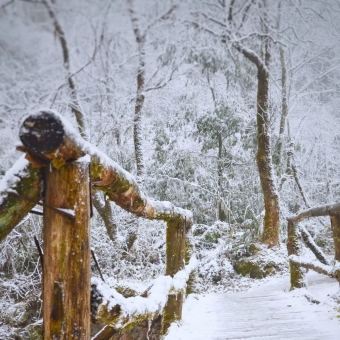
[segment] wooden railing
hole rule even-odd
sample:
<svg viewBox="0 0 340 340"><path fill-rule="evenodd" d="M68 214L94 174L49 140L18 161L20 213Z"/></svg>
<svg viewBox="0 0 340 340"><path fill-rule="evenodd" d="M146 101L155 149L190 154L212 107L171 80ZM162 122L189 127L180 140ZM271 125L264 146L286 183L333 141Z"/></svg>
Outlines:
<svg viewBox="0 0 340 340"><path fill-rule="evenodd" d="M44 339L90 339L90 310L93 318L107 325L94 339L107 339L119 329L140 321L162 315L161 335L166 334L170 324L181 319L183 299L186 281L194 267L194 261L189 262L190 245L186 245L186 238L192 224L192 213L168 202L152 200L141 191L134 177L124 170L119 165L81 137L64 118L57 113L47 110L29 116L23 121L20 132L21 145L17 149L25 153L4 176L0 184L0 242L37 203L43 206L43 230L44 240L43 285ZM96 296L97 306L91 306L90 245L91 190L101 190L111 200L124 209L140 217L162 220L167 223L166 238L166 276L160 279L163 283L162 294L155 299L156 284L150 291L150 295L133 299L124 299L117 292L92 278L92 297ZM130 307L138 302L142 309Z"/></svg>
<svg viewBox="0 0 340 340"><path fill-rule="evenodd" d="M336 278L340 282L340 203L327 205L309 209L301 212L294 216L287 218L288 224L288 237L287 244L290 266L290 275L291 289L306 287L306 281L305 277L306 269L310 269L325 275ZM333 233L334 246L335 252L333 264L331 264L321 250L315 243L313 239L305 228L298 224L306 219L313 217L320 217L323 216L329 216ZM301 257L302 249L301 241L304 241L305 245L313 252L317 259L314 261L307 260Z"/></svg>

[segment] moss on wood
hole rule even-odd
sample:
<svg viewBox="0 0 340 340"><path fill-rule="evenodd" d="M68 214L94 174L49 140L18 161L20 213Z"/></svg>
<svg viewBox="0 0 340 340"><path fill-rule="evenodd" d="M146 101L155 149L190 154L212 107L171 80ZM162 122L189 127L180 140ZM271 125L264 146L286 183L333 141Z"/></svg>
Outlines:
<svg viewBox="0 0 340 340"><path fill-rule="evenodd" d="M3 202L0 206L0 241L2 241L11 231L30 211L35 205L34 201L39 201L42 187L40 169L34 168L32 165L28 164L23 171L15 175L19 177L19 181L9 189L14 192L21 196L21 197L7 193L7 197L3 198Z"/></svg>

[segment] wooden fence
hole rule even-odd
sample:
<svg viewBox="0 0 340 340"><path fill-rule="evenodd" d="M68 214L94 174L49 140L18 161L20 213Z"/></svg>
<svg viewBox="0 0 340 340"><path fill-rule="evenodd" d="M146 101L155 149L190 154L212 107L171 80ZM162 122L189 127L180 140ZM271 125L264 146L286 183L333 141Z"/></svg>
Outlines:
<svg viewBox="0 0 340 340"><path fill-rule="evenodd" d="M340 203L322 206L303 211L296 215L288 218L288 237L287 244L290 266L290 273L291 289L306 287L306 281L305 277L306 269L310 269L325 275L336 278L340 282ZM323 216L329 216L333 235L335 253L333 263L331 264L321 250L315 243L313 239L306 229L302 226L299 223L306 219L313 217L320 217ZM302 250L301 239L303 240L307 247L309 247L316 257L316 261L310 261L301 257Z"/></svg>
<svg viewBox="0 0 340 340"><path fill-rule="evenodd" d="M185 286L191 272L195 266L195 260L189 263L190 247L186 242L187 234L192 224L192 213L168 202L152 200L142 192L134 178L106 155L83 139L62 116L55 112L47 110L31 115L24 120L20 129L20 137L22 145L17 148L26 154L6 174L0 183L0 242L36 204L43 206L43 230L44 244L43 275L43 295L44 339L75 339L90 340L90 316L106 325L93 339L108 339L120 329L131 327L142 320L150 320L162 314L161 335L166 334L170 324L181 319L182 308ZM99 280L93 278L91 286L90 259L90 240L91 190L102 190L108 198L124 209L138 216L150 219L164 220L167 224L166 237L166 273L156 283L144 297L126 299Z"/></svg>

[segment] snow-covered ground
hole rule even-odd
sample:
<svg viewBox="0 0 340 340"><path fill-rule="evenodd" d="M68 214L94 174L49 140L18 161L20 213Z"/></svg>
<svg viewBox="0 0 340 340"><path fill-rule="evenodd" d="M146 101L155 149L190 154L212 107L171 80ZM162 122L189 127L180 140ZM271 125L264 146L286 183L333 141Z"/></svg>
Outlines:
<svg viewBox="0 0 340 340"><path fill-rule="evenodd" d="M183 313L183 319L180 325L172 325L166 340L204 340L265 339L287 340L292 339L307 340L340 340L340 320L335 301L330 297L339 291L338 283L334 280L310 271L307 276L308 280L308 290L302 289L289 292L289 280L287 276L278 278L272 277L262 285L253 288L245 292L229 293L220 293L189 296L185 303ZM307 300L306 294L321 302L318 304L312 303Z"/></svg>

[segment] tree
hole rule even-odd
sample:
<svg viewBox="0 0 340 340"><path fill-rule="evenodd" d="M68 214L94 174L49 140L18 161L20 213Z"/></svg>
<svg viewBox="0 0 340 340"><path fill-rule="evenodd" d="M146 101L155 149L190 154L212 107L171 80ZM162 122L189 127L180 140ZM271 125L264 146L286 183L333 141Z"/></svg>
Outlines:
<svg viewBox="0 0 340 340"><path fill-rule="evenodd" d="M266 0L261 1L255 4L253 1L247 2L245 6L238 7L235 0L231 0L228 7L225 1L220 1L216 7L209 6L209 14L200 11L195 14L201 18L213 28L208 28L198 25L197 27L202 30L217 37L228 47L229 44L233 47L247 59L254 64L257 70L257 108L256 112L257 126L257 165L263 194L265 213L263 233L262 241L270 247L272 247L279 244L280 219L279 210L279 198L277 193L272 161L272 157L269 104L269 69L271 57L269 30L271 24L268 18L268 5ZM255 36L258 41L253 42L260 51L261 55L244 45L242 34L242 28L252 20L251 24L256 25L256 33L251 32L248 36ZM220 8L222 15L216 12L216 8ZM215 8L215 16L211 13ZM254 12L252 17L251 13L252 9ZM255 13L261 13L255 17Z"/></svg>
<svg viewBox="0 0 340 340"><path fill-rule="evenodd" d="M216 104L214 112L200 118L197 122L197 131L196 135L198 139L203 139L202 146L203 151L213 150L217 149L216 162L217 184L217 202L218 219L221 221L226 221L227 217L225 209L227 208L223 202L223 173L225 169L230 169L233 163L239 161L238 157L232 153L232 148L239 142L236 133L240 136L242 135L242 118L238 115L239 113L233 111L234 105L229 106L228 100L227 103Z"/></svg>

